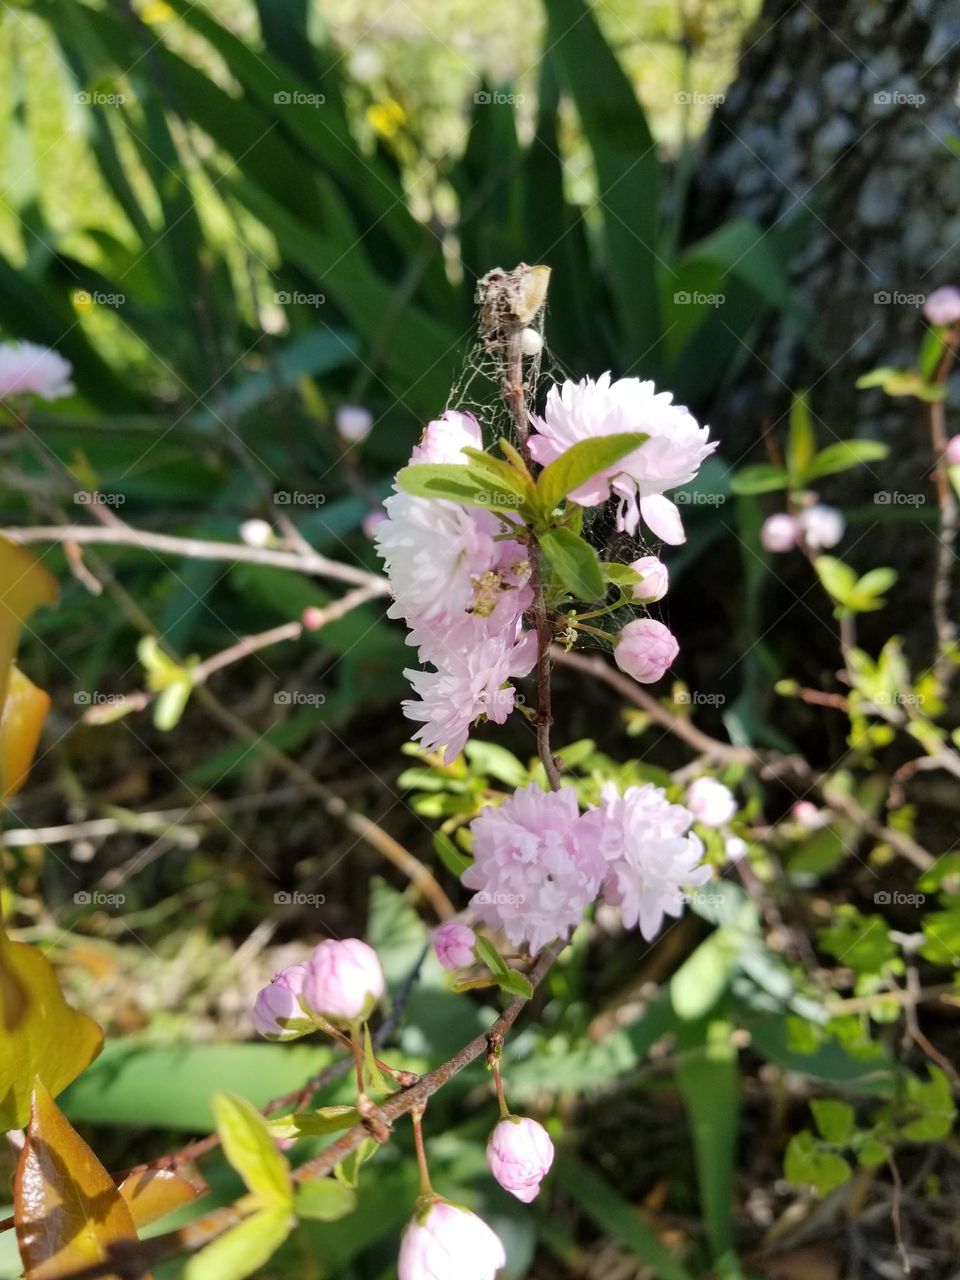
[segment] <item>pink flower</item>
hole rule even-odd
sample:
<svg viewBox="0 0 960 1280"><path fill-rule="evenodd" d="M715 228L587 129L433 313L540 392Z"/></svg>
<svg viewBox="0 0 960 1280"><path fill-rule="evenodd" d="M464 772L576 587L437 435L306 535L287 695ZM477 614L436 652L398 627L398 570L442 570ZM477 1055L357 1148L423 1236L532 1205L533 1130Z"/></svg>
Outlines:
<svg viewBox="0 0 960 1280"><path fill-rule="evenodd" d="M373 416L367 407L352 405L342 405L336 412L335 419L336 429L343 440L349 443L360 443L366 438L373 426Z"/></svg>
<svg viewBox="0 0 960 1280"><path fill-rule="evenodd" d="M596 843L609 866L605 892L606 901L620 906L625 927L639 926L643 937L650 942L660 929L664 915L679 917L683 909L682 886L704 884L712 875L710 867L698 865L703 855L703 843L694 835L688 834L693 816L685 807L669 803L663 790L653 784L629 787L621 797L611 782L603 787L600 808L585 815L595 834Z"/></svg>
<svg viewBox="0 0 960 1280"><path fill-rule="evenodd" d="M446 653L437 650L431 659L437 667L437 671L421 671L411 667L404 672L419 700L407 699L401 704L406 718L423 723L414 735L425 751L443 750L444 763L450 764L465 746L472 723L484 713L494 723L503 723L514 708L515 690L508 680L529 674L537 660L536 632L528 631L515 642L506 635L477 636L472 648L450 646Z"/></svg>
<svg viewBox="0 0 960 1280"><path fill-rule="evenodd" d="M944 459L948 465L960 465L960 435L955 435L948 440L944 453Z"/></svg>
<svg viewBox="0 0 960 1280"><path fill-rule="evenodd" d="M669 580L667 566L657 557L650 554L631 563L629 567L643 578L642 582L633 585L632 592L634 599L648 603L657 602L667 594Z"/></svg>
<svg viewBox="0 0 960 1280"><path fill-rule="evenodd" d="M364 516L361 525L361 530L365 537L371 540L375 538L377 529L388 517L386 512L382 506L373 508Z"/></svg>
<svg viewBox="0 0 960 1280"><path fill-rule="evenodd" d="M761 544L765 550L775 553L782 553L792 550L798 543L801 530L795 518L787 513L778 513L768 517L761 526L760 535Z"/></svg>
<svg viewBox="0 0 960 1280"><path fill-rule="evenodd" d="M500 1120L493 1130L486 1149L487 1165L492 1175L503 1188L524 1203L530 1203L539 1193L541 1181L549 1171L554 1159L554 1146L545 1128L532 1119L512 1116Z"/></svg>
<svg viewBox="0 0 960 1280"><path fill-rule="evenodd" d="M33 394L45 400L54 400L71 394L75 389L71 381L72 365L54 350L29 342L0 343L0 401L16 395Z"/></svg>
<svg viewBox="0 0 960 1280"><path fill-rule="evenodd" d="M385 990L383 973L377 954L369 945L358 939L326 940L316 947L308 961L302 991L305 1002L315 1013L332 1021L349 1023L367 1017Z"/></svg>
<svg viewBox="0 0 960 1280"><path fill-rule="evenodd" d="M299 1000L307 970L306 963L297 963L286 968L276 975L270 984L261 989L256 999L252 1014L253 1025L259 1034L272 1039L291 1039L303 1033L308 1025L308 1018L301 1006ZM290 1020L303 1022L299 1029L290 1029L285 1024Z"/></svg>
<svg viewBox="0 0 960 1280"><path fill-rule="evenodd" d="M402 1236L397 1269L398 1280L494 1280L498 1270L506 1265L506 1255L500 1239L480 1218L467 1210L438 1199L433 1201L408 1224Z"/></svg>
<svg viewBox="0 0 960 1280"><path fill-rule="evenodd" d="M447 970L458 970L473 964L475 960L474 947L476 936L472 929L458 921L452 920L443 924L436 932L433 940L435 952L441 965Z"/></svg>
<svg viewBox="0 0 960 1280"><path fill-rule="evenodd" d="M791 817L797 824L807 830L816 830L827 824L829 820L828 815L823 812L811 801L802 799L795 802L791 809Z"/></svg>
<svg viewBox="0 0 960 1280"><path fill-rule="evenodd" d="M703 776L694 780L687 789L685 801L695 820L708 827L721 827L731 819L737 811L738 805L731 791L716 779L708 776Z"/></svg>
<svg viewBox="0 0 960 1280"><path fill-rule="evenodd" d="M479 424L473 414L448 409L441 417L428 423L418 443L411 452L410 465L443 463L468 464L470 459L462 453L464 447L483 449L482 438Z"/></svg>
<svg viewBox="0 0 960 1280"><path fill-rule="evenodd" d="M575 793L568 788L549 793L534 784L518 790L500 807L486 807L472 823L474 863L463 875L463 883L476 891L470 904L478 916L491 927L501 929L516 947L526 941L534 954L555 936L566 937L581 920L584 909L597 895L604 875L604 859L597 849L592 827L580 813Z"/></svg>
<svg viewBox="0 0 960 1280"><path fill-rule="evenodd" d="M805 541L809 547L816 549L829 549L837 545L842 538L846 527L844 517L840 511L824 504L817 504L801 512L797 519Z"/></svg>
<svg viewBox="0 0 960 1280"><path fill-rule="evenodd" d="M621 632L614 650L614 657L617 664L623 671L641 683L654 683L662 677L677 657L679 649L676 639L665 625L653 619L645 618L628 623Z"/></svg>
<svg viewBox="0 0 960 1280"><path fill-rule="evenodd" d="M926 299L923 308L926 318L934 325L951 325L960 321L960 289L953 286L944 286L932 292Z"/></svg>
<svg viewBox="0 0 960 1280"><path fill-rule="evenodd" d="M601 472L570 495L574 501L586 506L600 505L612 492L619 500L616 528L634 535L641 517L658 537L671 544L683 543L685 537L678 509L663 493L693 480L705 458L715 450L718 442L708 442L709 429L699 425L686 408L673 404L671 392L657 392L652 382L626 378L611 382L609 372L594 381L588 377L578 383L568 381L548 393L543 419L532 417L536 431L530 438L531 455L545 465L582 440L629 432L645 432L650 437L638 449L613 466Z"/></svg>

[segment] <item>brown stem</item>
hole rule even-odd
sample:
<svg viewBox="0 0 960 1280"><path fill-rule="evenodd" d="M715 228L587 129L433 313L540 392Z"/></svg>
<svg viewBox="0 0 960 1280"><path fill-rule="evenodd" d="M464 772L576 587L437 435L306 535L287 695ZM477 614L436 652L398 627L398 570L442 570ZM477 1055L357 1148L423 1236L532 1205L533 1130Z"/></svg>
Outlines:
<svg viewBox="0 0 960 1280"><path fill-rule="evenodd" d="M938 545L931 596L931 609L937 640L937 653L932 670L942 688L948 684L955 667L949 655L957 640L957 628L950 614L950 582L958 520L958 506L949 477L945 457L947 442L945 401L935 399L929 406L931 442L934 458L933 474L940 514ZM945 350L936 374L935 385L945 387L952 367L960 334L955 326L945 338Z"/></svg>

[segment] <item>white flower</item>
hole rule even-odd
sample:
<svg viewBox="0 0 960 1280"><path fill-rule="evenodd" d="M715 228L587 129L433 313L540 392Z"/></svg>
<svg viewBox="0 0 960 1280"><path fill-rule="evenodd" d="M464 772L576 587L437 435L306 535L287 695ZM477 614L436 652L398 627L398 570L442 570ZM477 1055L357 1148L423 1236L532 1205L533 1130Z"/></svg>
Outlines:
<svg viewBox="0 0 960 1280"><path fill-rule="evenodd" d="M273 537L273 528L266 520L253 518L242 522L239 528L240 540L248 546L256 548L266 547Z"/></svg>
<svg viewBox="0 0 960 1280"><path fill-rule="evenodd" d="M782 553L790 551L796 546L801 534L801 528L796 518L786 513L775 513L764 520L760 530L760 542L764 549L773 553Z"/></svg>
<svg viewBox="0 0 960 1280"><path fill-rule="evenodd" d="M844 517L838 509L822 504L817 504L806 509L798 515L797 522L803 533L804 539L809 547L816 549L831 549L842 539L846 527Z"/></svg>
<svg viewBox="0 0 960 1280"><path fill-rule="evenodd" d="M661 600L667 593L669 582L667 566L656 556L649 555L638 559L630 564L629 568L641 576L642 581L633 585L631 589L633 598L646 603L652 603Z"/></svg>
<svg viewBox="0 0 960 1280"><path fill-rule="evenodd" d="M482 438L479 424L473 414L448 409L441 417L428 423L424 430L420 440L411 453L410 465L446 463L466 465L471 460L461 452L466 447L482 449Z"/></svg>
<svg viewBox="0 0 960 1280"><path fill-rule="evenodd" d="M697 836L688 834L693 816L685 807L669 803L663 790L652 784L629 787L621 796L610 782L602 790L600 808L585 816L594 823L600 849L609 865L605 894L607 901L620 906L623 922L628 929L638 923L643 937L650 942L660 929L664 915L679 917L683 909L682 886L704 884L712 875L710 867L699 865L704 847Z"/></svg>
<svg viewBox="0 0 960 1280"><path fill-rule="evenodd" d="M638 449L573 492L572 499L588 507L602 503L611 491L619 498L617 528L634 535L641 517L657 536L671 544L683 543L685 537L677 508L663 493L693 480L703 461L718 445L708 441L709 428L700 426L686 408L673 404L671 392L657 392L653 383L629 377L612 382L608 372L595 381L568 382L549 391L543 418L532 418L537 431L530 437L530 451L537 461L546 465L581 440L634 431L647 433L649 437Z"/></svg>
<svg viewBox="0 0 960 1280"><path fill-rule="evenodd" d="M474 721L483 714L496 723L503 723L514 707L515 691L507 682L510 678L528 675L537 661L536 633L529 631L516 641L508 634L500 633L487 636L471 647L456 647L456 640L447 652L436 650L431 660L438 668L435 672L407 669L404 673L420 700L405 700L402 705L406 717L424 724L414 735L428 752L444 748L443 761L449 764L462 750Z"/></svg>
<svg viewBox="0 0 960 1280"><path fill-rule="evenodd" d="M54 350L29 342L0 343L0 401L16 395L34 394L45 400L53 400L71 394L75 388L71 381L72 365Z"/></svg>
<svg viewBox="0 0 960 1280"><path fill-rule="evenodd" d="M697 821L707 827L720 827L730 821L737 811L737 801L729 789L715 778L708 776L703 776L694 780L687 789L685 799L686 804Z"/></svg>
<svg viewBox="0 0 960 1280"><path fill-rule="evenodd" d="M366 438L372 428L373 422L373 415L368 409L362 406L350 405L342 405L337 409L335 417L336 429L343 440L350 443L360 443Z"/></svg>

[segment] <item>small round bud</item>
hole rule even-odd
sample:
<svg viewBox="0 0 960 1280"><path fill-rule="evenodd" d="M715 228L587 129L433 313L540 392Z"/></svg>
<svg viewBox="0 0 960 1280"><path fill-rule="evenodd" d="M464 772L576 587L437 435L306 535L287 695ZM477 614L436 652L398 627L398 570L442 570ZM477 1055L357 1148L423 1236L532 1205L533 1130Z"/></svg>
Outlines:
<svg viewBox="0 0 960 1280"><path fill-rule="evenodd" d="M793 821L806 830L816 830L826 825L828 818L814 803L808 800L797 800L791 809L790 814Z"/></svg>
<svg viewBox="0 0 960 1280"><path fill-rule="evenodd" d="M309 606L302 611L301 618L301 624L305 630L312 631L320 629L324 624L325 618L323 610L315 606Z"/></svg>
<svg viewBox="0 0 960 1280"><path fill-rule="evenodd" d="M398 1280L437 1280L441 1277L456 1277L460 1280L494 1280L498 1271L506 1265L506 1253L499 1238L476 1214L437 1198L411 1220L402 1236L397 1268Z"/></svg>
<svg viewBox="0 0 960 1280"><path fill-rule="evenodd" d="M760 541L764 549L770 552L779 553L790 551L796 546L799 539L800 529L796 519L787 513L779 513L769 517L764 521L760 531Z"/></svg>
<svg viewBox="0 0 960 1280"><path fill-rule="evenodd" d="M510 1116L500 1120L491 1134L485 1153L489 1170L500 1186L524 1203L530 1203L539 1193L541 1181L549 1171L554 1159L553 1143L543 1126L530 1118Z"/></svg>
<svg viewBox="0 0 960 1280"><path fill-rule="evenodd" d="M315 948L307 964L302 993L307 1006L317 1014L337 1023L352 1023L367 1017L384 992L385 986L383 974L377 954L369 945L358 939L325 940Z"/></svg>
<svg viewBox="0 0 960 1280"><path fill-rule="evenodd" d="M476 937L474 931L467 926L455 920L446 922L436 932L433 939L434 947L439 962L445 969L452 970L463 969L475 962L474 948Z"/></svg>
<svg viewBox="0 0 960 1280"><path fill-rule="evenodd" d="M634 599L648 603L659 601L666 595L669 583L667 566L657 557L650 554L631 563L629 567L642 577L642 581L631 588Z"/></svg>
<svg viewBox="0 0 960 1280"><path fill-rule="evenodd" d="M944 453L944 459L948 466L960 465L960 435L955 435L948 440Z"/></svg>
<svg viewBox="0 0 960 1280"><path fill-rule="evenodd" d="M522 330L520 336L520 347L523 355L530 357L540 354L543 348L543 339L541 334L537 330L527 327Z"/></svg>
<svg viewBox="0 0 960 1280"><path fill-rule="evenodd" d="M748 852L748 845L743 839L737 836L728 836L724 842L724 850L727 858L730 862L735 863L741 860Z"/></svg>
<svg viewBox="0 0 960 1280"><path fill-rule="evenodd" d="M245 545L257 548L262 548L268 545L273 536L273 530L270 524L262 519L248 519L241 524L239 530L240 538Z"/></svg>
<svg viewBox="0 0 960 1280"><path fill-rule="evenodd" d="M944 286L932 292L926 299L923 306L923 312L932 325L951 325L960 321L960 289L953 286Z"/></svg>
<svg viewBox="0 0 960 1280"><path fill-rule="evenodd" d="M653 683L664 675L678 655L679 646L674 636L664 624L652 619L640 619L627 624L623 629L614 649L614 657L617 664L623 671L641 683Z"/></svg>
<svg viewBox="0 0 960 1280"><path fill-rule="evenodd" d="M279 972L271 982L258 993L252 1013L253 1024L259 1034L272 1039L294 1038L300 1033L281 1024L290 1020L307 1019L299 1001L307 968L306 963L297 963Z"/></svg>
<svg viewBox="0 0 960 1280"><path fill-rule="evenodd" d="M361 406L343 405L336 411L335 420L336 428L342 439L350 443L360 443L368 436L373 424L373 417L369 410Z"/></svg>
<svg viewBox="0 0 960 1280"><path fill-rule="evenodd" d="M686 790L685 805L692 813L696 821L707 827L721 827L735 815L738 807L736 800L729 788L713 777L703 776L694 780Z"/></svg>
<svg viewBox="0 0 960 1280"><path fill-rule="evenodd" d="M386 513L382 507L371 509L363 519L361 527L363 534L369 539L373 539L379 526L388 518Z"/></svg>
<svg viewBox="0 0 960 1280"><path fill-rule="evenodd" d="M817 504L801 512L797 519L805 541L809 547L816 549L830 549L837 545L843 537L846 527L845 520L841 512L834 508L823 504Z"/></svg>

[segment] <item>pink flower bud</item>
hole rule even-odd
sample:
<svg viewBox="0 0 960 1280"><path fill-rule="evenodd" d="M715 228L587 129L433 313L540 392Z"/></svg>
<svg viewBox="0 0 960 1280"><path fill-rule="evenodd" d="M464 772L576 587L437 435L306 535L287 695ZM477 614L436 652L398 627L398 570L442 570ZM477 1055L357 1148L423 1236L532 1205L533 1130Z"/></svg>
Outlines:
<svg viewBox="0 0 960 1280"><path fill-rule="evenodd" d="M796 520L787 513L779 513L769 517L764 521L760 531L760 538L761 544L765 550L775 553L782 553L792 550L796 545L799 539L800 530Z"/></svg>
<svg viewBox="0 0 960 1280"><path fill-rule="evenodd" d="M948 440L944 453L944 459L948 465L960 465L960 435L955 435Z"/></svg>
<svg viewBox="0 0 960 1280"><path fill-rule="evenodd" d="M302 1009L298 998L302 990L307 968L306 963L298 963L288 967L276 975L270 984L260 990L252 1014L252 1020L257 1033L270 1038L294 1038L300 1033L296 1030L290 1030L281 1024L281 1020L302 1019L306 1021L307 1016Z"/></svg>
<svg viewBox="0 0 960 1280"><path fill-rule="evenodd" d="M399 1252L397 1272L399 1280L493 1280L498 1270L506 1265L506 1255L500 1239L479 1217L469 1211L437 1199L411 1221L404 1231Z"/></svg>
<svg viewBox="0 0 960 1280"><path fill-rule="evenodd" d="M324 611L316 606L309 606L302 611L301 618L301 624L305 630L310 631L316 630L320 628L324 625Z"/></svg>
<svg viewBox="0 0 960 1280"><path fill-rule="evenodd" d="M807 830L815 830L825 825L828 820L826 815L812 802L808 800L799 800L792 806L791 817L796 823Z"/></svg>
<svg viewBox="0 0 960 1280"><path fill-rule="evenodd" d="M475 960L474 949L476 938L474 931L458 921L448 921L437 930L434 936L434 946L437 957L441 965L447 970L458 970L473 964Z"/></svg>
<svg viewBox="0 0 960 1280"><path fill-rule="evenodd" d="M331 1021L349 1023L367 1017L385 990L384 977L377 954L369 945L358 939L326 940L316 947L309 959L303 985L303 996L310 1009Z"/></svg>
<svg viewBox="0 0 960 1280"><path fill-rule="evenodd" d="M629 623L623 628L614 650L615 661L623 671L641 683L652 683L660 679L669 668L678 655L679 647L675 637L665 625L653 619L639 619Z"/></svg>
<svg viewBox="0 0 960 1280"><path fill-rule="evenodd" d="M926 318L934 325L948 325L955 324L960 318L960 289L953 286L944 286L932 292L926 299L923 308Z"/></svg>
<svg viewBox="0 0 960 1280"><path fill-rule="evenodd" d="M388 517L386 511L381 507L371 509L363 519L361 526L361 530L366 537L372 540L374 537L378 528Z"/></svg>
<svg viewBox="0 0 960 1280"><path fill-rule="evenodd" d="M834 508L823 504L817 504L801 512L797 519L807 545L815 549L831 549L842 539L846 527L844 518L841 512Z"/></svg>
<svg viewBox="0 0 960 1280"><path fill-rule="evenodd" d="M668 569L659 558L651 555L639 559L630 564L630 568L641 576L643 581L632 586L632 594L637 601L656 602L664 597L668 589Z"/></svg>
<svg viewBox="0 0 960 1280"><path fill-rule="evenodd" d="M553 1143L543 1126L530 1118L508 1117L499 1121L489 1139L486 1152L487 1165L492 1175L503 1188L524 1203L530 1203L539 1193L541 1181L549 1171L554 1159Z"/></svg>
<svg viewBox="0 0 960 1280"><path fill-rule="evenodd" d="M686 807L692 812L695 819L703 825L709 827L720 827L729 821L736 813L738 806L736 800L730 790L716 779L708 776L696 778L689 786L685 798Z"/></svg>

